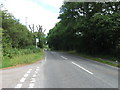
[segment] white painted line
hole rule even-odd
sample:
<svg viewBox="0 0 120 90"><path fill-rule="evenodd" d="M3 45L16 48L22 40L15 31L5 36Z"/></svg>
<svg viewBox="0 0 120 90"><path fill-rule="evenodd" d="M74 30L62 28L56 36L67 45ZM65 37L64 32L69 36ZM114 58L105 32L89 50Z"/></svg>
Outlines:
<svg viewBox="0 0 120 90"><path fill-rule="evenodd" d="M31 69L30 69L26 72L29 73L33 70Z"/></svg>
<svg viewBox="0 0 120 90"><path fill-rule="evenodd" d="M26 76L27 78L29 74L32 70L33 69L29 69L26 74L25 74L23 78L20 79L20 83L21 81L22 83L25 82L26 78ZM17 88L21 88L22 86L22 84L18 84L14 87Z"/></svg>
<svg viewBox="0 0 120 90"><path fill-rule="evenodd" d="M38 73L36 70L35 73Z"/></svg>
<svg viewBox="0 0 120 90"><path fill-rule="evenodd" d="M64 59L68 59L63 56L60 56Z"/></svg>
<svg viewBox="0 0 120 90"><path fill-rule="evenodd" d="M33 77L36 77L38 75L34 74Z"/></svg>
<svg viewBox="0 0 120 90"><path fill-rule="evenodd" d="M22 78L20 81L20 82L24 82L26 78Z"/></svg>
<svg viewBox="0 0 120 90"><path fill-rule="evenodd" d="M27 71L27 73L30 73L32 71Z"/></svg>
<svg viewBox="0 0 120 90"><path fill-rule="evenodd" d="M30 83L28 88L33 88L34 87L34 83Z"/></svg>
<svg viewBox="0 0 120 90"><path fill-rule="evenodd" d="M36 81L35 78L31 78L31 82L34 83Z"/></svg>
<svg viewBox="0 0 120 90"><path fill-rule="evenodd" d="M73 62L72 63L85 71L91 74L93 74L93 73L84 68L77 64Z"/></svg>
<svg viewBox="0 0 120 90"><path fill-rule="evenodd" d="M39 69L41 67L36 67Z"/></svg>
<svg viewBox="0 0 120 90"><path fill-rule="evenodd" d="M22 84L17 84L15 88L21 88L22 86Z"/></svg>
<svg viewBox="0 0 120 90"><path fill-rule="evenodd" d="M39 69L36 69L37 72Z"/></svg>
<svg viewBox="0 0 120 90"><path fill-rule="evenodd" d="M28 77L28 74L25 74L24 77Z"/></svg>
<svg viewBox="0 0 120 90"><path fill-rule="evenodd" d="M28 74L32 71L30 70L26 72L28 73Z"/></svg>

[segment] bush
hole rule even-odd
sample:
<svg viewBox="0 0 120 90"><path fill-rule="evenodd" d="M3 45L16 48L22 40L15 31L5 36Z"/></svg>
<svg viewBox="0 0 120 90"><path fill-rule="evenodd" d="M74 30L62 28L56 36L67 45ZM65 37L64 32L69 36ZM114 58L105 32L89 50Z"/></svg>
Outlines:
<svg viewBox="0 0 120 90"><path fill-rule="evenodd" d="M19 55L23 55L28 54L41 52L39 51L42 49L38 48L37 49L33 47L24 49L10 48L4 48L3 51L3 57L13 58L15 56Z"/></svg>

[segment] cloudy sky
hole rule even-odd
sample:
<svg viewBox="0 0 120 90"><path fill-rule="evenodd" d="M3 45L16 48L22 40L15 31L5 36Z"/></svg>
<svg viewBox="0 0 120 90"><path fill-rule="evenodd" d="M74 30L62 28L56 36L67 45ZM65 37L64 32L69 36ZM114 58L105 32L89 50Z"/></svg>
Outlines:
<svg viewBox="0 0 120 90"><path fill-rule="evenodd" d="M55 23L59 21L57 18L59 14L60 9L59 9L63 3L63 0L2 0L5 8L11 13L18 19L20 20L20 22L24 24L25 25L26 25L25 21L26 23L26 19L27 21L27 25L29 25L33 24L38 25L38 24L43 26L44 29L46 29L46 33L48 33L49 29L53 28L55 24Z"/></svg>

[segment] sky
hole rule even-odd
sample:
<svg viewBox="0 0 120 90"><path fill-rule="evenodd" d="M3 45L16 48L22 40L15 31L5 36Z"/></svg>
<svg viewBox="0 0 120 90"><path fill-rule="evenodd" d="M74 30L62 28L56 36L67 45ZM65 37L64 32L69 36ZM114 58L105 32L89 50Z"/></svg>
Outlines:
<svg viewBox="0 0 120 90"><path fill-rule="evenodd" d="M18 19L19 19L21 23L25 25L27 24L27 28L29 24L30 25L35 24L36 26L41 25L42 25L43 29L46 29L46 32L44 33L48 33L50 29L52 29L59 20L57 19L59 15L60 7L62 6L63 2L63 0L1 0L4 5L5 9L7 9L9 12L10 13Z"/></svg>

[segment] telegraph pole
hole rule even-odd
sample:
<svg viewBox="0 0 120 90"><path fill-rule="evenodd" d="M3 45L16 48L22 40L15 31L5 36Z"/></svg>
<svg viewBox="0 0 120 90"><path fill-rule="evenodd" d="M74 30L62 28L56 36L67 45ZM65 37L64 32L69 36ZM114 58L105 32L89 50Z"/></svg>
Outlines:
<svg viewBox="0 0 120 90"><path fill-rule="evenodd" d="M29 18L25 17L25 22L27 28L27 19Z"/></svg>

